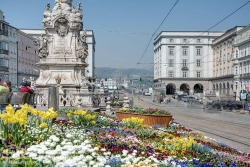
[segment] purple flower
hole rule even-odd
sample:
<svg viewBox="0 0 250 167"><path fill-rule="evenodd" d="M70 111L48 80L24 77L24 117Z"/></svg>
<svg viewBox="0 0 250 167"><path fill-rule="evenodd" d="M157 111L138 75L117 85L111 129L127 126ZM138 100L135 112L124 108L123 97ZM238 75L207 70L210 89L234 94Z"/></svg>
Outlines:
<svg viewBox="0 0 250 167"><path fill-rule="evenodd" d="M5 140L5 144L8 145L10 145L10 141L9 140Z"/></svg>

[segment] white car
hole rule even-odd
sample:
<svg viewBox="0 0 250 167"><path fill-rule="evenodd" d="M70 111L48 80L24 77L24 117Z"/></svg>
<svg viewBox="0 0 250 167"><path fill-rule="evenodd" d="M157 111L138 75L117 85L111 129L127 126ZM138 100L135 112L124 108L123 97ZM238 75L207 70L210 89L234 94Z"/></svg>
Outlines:
<svg viewBox="0 0 250 167"><path fill-rule="evenodd" d="M145 92L145 96L150 96L152 95L148 92Z"/></svg>

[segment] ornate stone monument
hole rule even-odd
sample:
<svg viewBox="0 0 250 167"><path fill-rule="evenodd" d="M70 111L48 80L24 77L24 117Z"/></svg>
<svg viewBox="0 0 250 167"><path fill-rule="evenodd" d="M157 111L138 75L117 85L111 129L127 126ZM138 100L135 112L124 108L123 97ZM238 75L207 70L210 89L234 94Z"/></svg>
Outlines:
<svg viewBox="0 0 250 167"><path fill-rule="evenodd" d="M45 103L48 89L51 86L56 86L60 79L60 87L64 94L60 96L60 106L92 106L91 98L91 94L88 90L88 87L92 84L85 78L85 69L88 65L85 61L88 55L88 46L86 43L86 30L83 30L82 14L81 3L77 3L77 7L75 9L72 5L72 0L55 0L54 8L51 11L49 2L45 7L44 18L42 22L45 33L40 36L35 42L38 47L37 53L41 59L37 64L40 68L40 75L36 82L36 88L37 92L40 96L40 101Z"/></svg>

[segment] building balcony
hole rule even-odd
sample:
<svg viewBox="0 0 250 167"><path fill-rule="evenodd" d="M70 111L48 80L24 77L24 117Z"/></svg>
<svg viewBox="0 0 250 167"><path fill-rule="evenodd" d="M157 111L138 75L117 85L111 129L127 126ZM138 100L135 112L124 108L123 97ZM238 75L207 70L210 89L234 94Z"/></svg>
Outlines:
<svg viewBox="0 0 250 167"><path fill-rule="evenodd" d="M9 55L9 51L8 50L0 49L0 54L4 54Z"/></svg>
<svg viewBox="0 0 250 167"><path fill-rule="evenodd" d="M0 35L3 35L8 36L8 31L0 30Z"/></svg>
<svg viewBox="0 0 250 167"><path fill-rule="evenodd" d="M235 65L239 64L239 60L237 59L233 59L232 63L233 61L233 65Z"/></svg>
<svg viewBox="0 0 250 167"><path fill-rule="evenodd" d="M8 72L9 71L9 67L4 66L0 66L0 71L4 72Z"/></svg>
<svg viewBox="0 0 250 167"><path fill-rule="evenodd" d="M184 66L180 69L183 71L188 71L189 70L187 66Z"/></svg>
<svg viewBox="0 0 250 167"><path fill-rule="evenodd" d="M240 78L245 79L249 79L250 77L250 73L246 73L244 74L240 74Z"/></svg>

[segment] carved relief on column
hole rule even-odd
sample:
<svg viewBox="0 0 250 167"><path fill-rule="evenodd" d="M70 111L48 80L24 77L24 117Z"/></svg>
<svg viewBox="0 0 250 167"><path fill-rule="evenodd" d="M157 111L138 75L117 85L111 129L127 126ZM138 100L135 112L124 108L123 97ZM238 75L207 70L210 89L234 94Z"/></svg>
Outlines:
<svg viewBox="0 0 250 167"><path fill-rule="evenodd" d="M82 58L85 62L86 57L87 59L88 53L88 46L86 42L86 39L87 35L86 28L83 33L84 34L79 34L77 37L77 47L76 51L78 59L79 58Z"/></svg>
<svg viewBox="0 0 250 167"><path fill-rule="evenodd" d="M47 34L40 34L42 35L38 38L37 39L35 42L35 45L38 46L38 50L37 53L40 59L45 58L47 57L49 53L48 50L48 39L46 35Z"/></svg>

